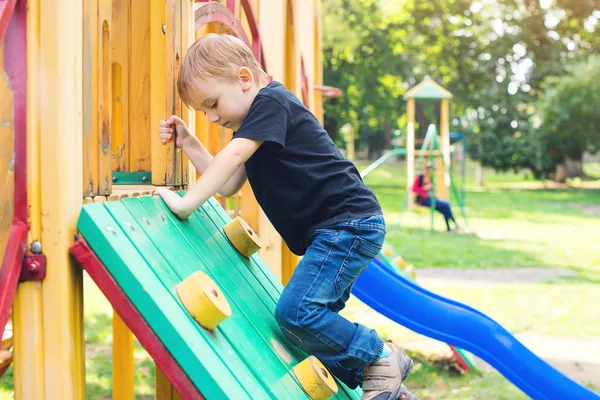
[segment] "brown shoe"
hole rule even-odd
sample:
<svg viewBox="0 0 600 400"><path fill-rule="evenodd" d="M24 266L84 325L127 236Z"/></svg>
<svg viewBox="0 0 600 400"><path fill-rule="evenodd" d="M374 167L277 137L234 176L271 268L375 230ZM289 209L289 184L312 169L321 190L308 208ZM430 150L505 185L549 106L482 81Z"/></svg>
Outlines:
<svg viewBox="0 0 600 400"><path fill-rule="evenodd" d="M363 369L363 374L364 380L362 385L363 393L361 400L394 400L398 399L405 400L418 400L417 397L410 393L402 383L411 372L414 364L411 358L407 355L399 351L396 346L390 342L386 344L392 349L392 354L385 358L380 358L376 360L371 364Z"/></svg>

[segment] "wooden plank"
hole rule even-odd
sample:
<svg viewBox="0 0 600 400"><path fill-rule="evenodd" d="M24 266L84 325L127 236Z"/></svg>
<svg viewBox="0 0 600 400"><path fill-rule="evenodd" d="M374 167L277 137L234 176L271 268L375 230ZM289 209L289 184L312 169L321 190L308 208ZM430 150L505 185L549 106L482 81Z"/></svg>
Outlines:
<svg viewBox="0 0 600 400"><path fill-rule="evenodd" d="M98 49L99 53L98 57L99 77L99 110L98 108L99 140L100 143L98 161L99 167L99 177L97 193L108 196L111 192L112 184L111 170L112 166L111 141L112 119L112 70L111 43L112 29L111 25L112 11L112 0L104 0L98 2L98 36L99 44Z"/></svg>
<svg viewBox="0 0 600 400"><path fill-rule="evenodd" d="M113 365L113 393L113 400L135 399L134 380L134 338L132 333L124 322L116 312L114 312L112 325L113 331L113 345L112 349Z"/></svg>
<svg viewBox="0 0 600 400"><path fill-rule="evenodd" d="M194 13L194 0L182 0L181 11L181 60L184 57L188 49L195 42L194 22L195 18ZM195 181L195 171L188 158L184 152L181 152L181 167L182 185L186 185L193 180L190 179L192 174L194 175L193 181ZM177 95L181 109L180 112L181 117L186 123L191 132L195 132L195 111L191 109L181 102L179 95Z"/></svg>
<svg viewBox="0 0 600 400"><path fill-rule="evenodd" d="M98 117L97 119L98 105L98 57L99 53L98 46L98 22L97 13L98 7L97 0L84 0L83 5L83 75L84 81L88 83L83 86L83 184L82 192L84 196L94 196L98 194L98 158L99 154L98 135Z"/></svg>
<svg viewBox="0 0 600 400"><path fill-rule="evenodd" d="M256 397L267 398L265 390L256 384L247 391L241 386L240 381L248 379L247 374L229 344L222 336L220 327L214 332L204 331L189 315L183 308L175 292L176 285L183 279L183 271L173 268L146 235L152 236L156 230L161 230L165 224L158 215L151 215L138 208L139 214L130 214L124 205L130 202L138 203L138 199L128 199L120 202L108 203L110 210L100 205L89 205L82 210L78 226L95 253L99 255L104 265L172 355L186 372L195 385L209 398L227 398L238 399ZM161 280L158 280L152 270L161 272ZM216 384L216 377L227 384L222 385ZM118 222L128 227L123 231ZM111 226L110 232L103 228ZM219 352L214 352L213 345L217 348Z"/></svg>
<svg viewBox="0 0 600 400"><path fill-rule="evenodd" d="M166 113L167 117L171 115L178 115L180 110L177 99L176 87L177 69L178 69L181 41L181 0L166 0L166 93ZM176 148L174 141L171 141L165 145L166 151L166 184L178 186L181 184L181 150Z"/></svg>
<svg viewBox="0 0 600 400"><path fill-rule="evenodd" d="M2 261L5 251L12 224L14 207L14 114L13 93L8 76L2 67L0 70L0 143L3 143L0 147L0 265Z"/></svg>
<svg viewBox="0 0 600 400"><path fill-rule="evenodd" d="M40 110L41 164L41 224L43 228L40 239L43 244L48 267L45 278L42 282L43 312L43 344L36 351L43 351L45 367L45 393L62 400L77 400L85 398L82 279L81 269L76 268L68 252L76 230L77 217L82 204L81 188L82 176L82 148L83 126L82 121L83 67L82 50L83 46L82 3L68 0L40 1L40 56L39 63L43 70L39 85L39 97L45 100Z"/></svg>
<svg viewBox="0 0 600 400"><path fill-rule="evenodd" d="M150 26L154 28L150 30L150 66L151 76L150 85L151 108L150 121L157 126L159 120L168 118L165 99L166 89L166 65L165 61L166 53L166 37L161 28L166 24L165 4L164 0L150 0L151 9L150 16ZM160 143L158 133L151 135L151 157L152 183L155 185L166 185L166 151L167 147Z"/></svg>
<svg viewBox="0 0 600 400"><path fill-rule="evenodd" d="M222 232L208 226L205 222L211 218L202 212L207 207L202 207L200 213L196 213L188 223L181 224L168 210L161 200L146 197L131 201L122 202L134 218L139 221L145 216L151 224L140 224L142 228L152 241L155 247L171 265L174 272L182 279L199 269L206 273L213 279L229 302L232 310L232 315L218 332L233 346L233 350L245 365L261 365L260 371L251 371L254 377L252 382L242 381L245 387L253 386L257 383L277 399L290 398L299 398L303 393L288 368L290 363L264 356L272 351L272 342L276 341L292 358L295 354L300 360L304 357L302 353L283 339L279 327L274 318L275 303L266 296L254 277L248 270L248 261L239 255ZM165 285L173 287L178 283L171 273L163 274L163 269L154 269ZM235 359L227 362L239 374ZM222 355L225 349L216 347L221 343L215 343L215 351ZM116 203L108 204L108 208L111 212ZM130 238L137 247L138 242ZM262 397L254 393L257 398ZM240 349L242 343L246 344Z"/></svg>
<svg viewBox="0 0 600 400"><path fill-rule="evenodd" d="M134 381L134 336L118 313L114 309L112 324L113 335L112 354L112 367L113 389L112 394L114 400L131 400L135 398ZM119 200L119 196L114 194L108 197L109 202Z"/></svg>
<svg viewBox="0 0 600 400"><path fill-rule="evenodd" d="M142 345L159 365L166 371L173 382L189 400L205 400L178 364L127 297L110 274L104 267L83 239L79 239L71 248L71 252L80 264L84 268L124 321L133 331Z"/></svg>
<svg viewBox="0 0 600 400"><path fill-rule="evenodd" d="M129 115L130 111L129 102L130 50L130 0L112 0L111 36L117 40L111 40L112 74L112 125L111 137L112 171L129 171L130 136Z"/></svg>
<svg viewBox="0 0 600 400"><path fill-rule="evenodd" d="M151 119L151 63L150 52L151 39L150 20L151 3L147 1L131 1L131 31L130 76L129 80L130 94L130 125L131 131L129 139L130 158L129 171L151 171L151 146L152 140L157 134L158 119ZM157 33L162 35L162 31L157 27Z"/></svg>

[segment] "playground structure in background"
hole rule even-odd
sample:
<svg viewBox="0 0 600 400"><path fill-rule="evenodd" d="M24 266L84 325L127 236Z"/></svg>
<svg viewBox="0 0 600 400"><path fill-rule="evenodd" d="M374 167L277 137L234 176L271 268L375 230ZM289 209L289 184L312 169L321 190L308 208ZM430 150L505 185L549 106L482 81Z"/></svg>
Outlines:
<svg viewBox="0 0 600 400"><path fill-rule="evenodd" d="M362 179L390 160L400 156L406 156L406 195L400 208L401 213L406 209L412 209L415 203L414 194L411 189L415 178L415 170L424 166L425 162L429 162L432 167L431 181L432 187L432 197L448 201L450 190L459 206L466 228L468 224L465 211L465 195L464 188L466 155L465 151L466 147L464 135L449 132L449 101L452 97L451 93L436 83L430 80L425 80L408 91L404 97L407 102L408 123L407 127L406 148L396 148L384 154L361 172ZM434 124L430 124L422 141L420 150L416 150L415 127L415 103L417 99L440 100L440 133ZM451 169L450 145L451 137L461 141L461 188L459 192L452 178ZM431 223L430 230L433 231L434 225L435 201L432 201L430 206L431 212Z"/></svg>

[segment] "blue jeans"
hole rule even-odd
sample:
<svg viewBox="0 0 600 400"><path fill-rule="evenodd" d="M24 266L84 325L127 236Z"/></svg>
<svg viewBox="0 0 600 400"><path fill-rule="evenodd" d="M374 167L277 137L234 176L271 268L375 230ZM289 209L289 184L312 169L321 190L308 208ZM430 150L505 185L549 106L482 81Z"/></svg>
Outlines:
<svg viewBox="0 0 600 400"><path fill-rule="evenodd" d="M311 243L283 291L276 307L275 316L284 335L289 341L306 352L315 356L328 367L334 375L351 388L357 387L362 381L362 368L375 360L382 351L384 344L375 331L356 323L352 323L338 314L344 307L353 286L358 277L378 254L384 241L386 230L383 216L377 215L372 217L342 222L314 231Z"/></svg>
<svg viewBox="0 0 600 400"><path fill-rule="evenodd" d="M449 222L450 220L456 223L455 219L451 210L450 204L447 202L442 200L436 199L435 202L435 209L443 215L447 226L447 230L449 231L451 230ZM423 206L430 207L431 203L431 198L423 199L421 203Z"/></svg>

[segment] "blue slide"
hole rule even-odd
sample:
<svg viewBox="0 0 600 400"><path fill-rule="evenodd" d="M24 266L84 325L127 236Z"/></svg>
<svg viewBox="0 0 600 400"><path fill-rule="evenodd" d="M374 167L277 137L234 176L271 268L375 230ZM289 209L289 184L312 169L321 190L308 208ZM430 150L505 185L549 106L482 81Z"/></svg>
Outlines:
<svg viewBox="0 0 600 400"><path fill-rule="evenodd" d="M363 302L381 314L414 331L427 336L467 350L480 357L492 366L534 400L543 399L555 399L600 400L599 396L559 372L528 349L499 324L484 314L464 304L442 297L424 289L397 274L386 266L379 260L375 259L359 278L353 289L353 294Z"/></svg>

